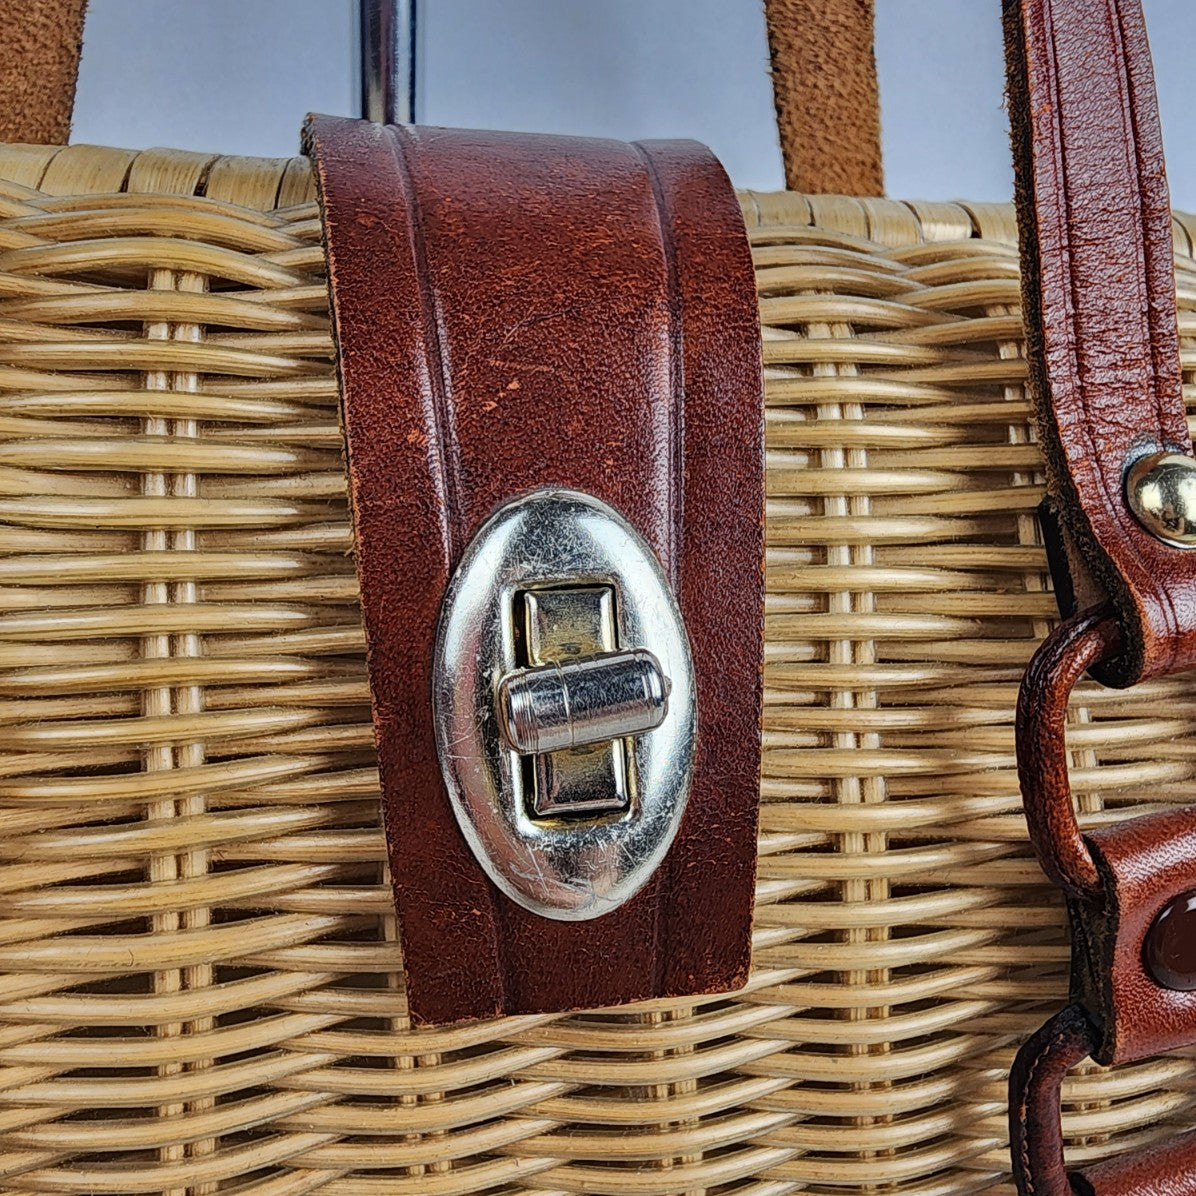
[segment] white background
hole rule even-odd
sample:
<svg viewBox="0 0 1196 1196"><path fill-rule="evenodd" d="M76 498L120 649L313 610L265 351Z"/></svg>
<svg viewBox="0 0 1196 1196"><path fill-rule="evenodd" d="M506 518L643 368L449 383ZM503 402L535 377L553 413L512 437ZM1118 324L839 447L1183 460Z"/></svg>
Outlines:
<svg viewBox="0 0 1196 1196"><path fill-rule="evenodd" d="M782 186L761 0L422 0L422 81L420 121L436 124L578 133L619 137L690 136L710 144L739 186L769 189ZM307 110L354 115L357 101L354 0L90 0L72 140L141 148L152 145L272 156L296 153L298 128ZM1004 200L1011 195L998 0L875 0L887 191L906 198ZM1155 59L1173 199L1176 206L1196 211L1196 142L1192 120L1196 97L1196 5L1190 0L1144 0Z"/></svg>

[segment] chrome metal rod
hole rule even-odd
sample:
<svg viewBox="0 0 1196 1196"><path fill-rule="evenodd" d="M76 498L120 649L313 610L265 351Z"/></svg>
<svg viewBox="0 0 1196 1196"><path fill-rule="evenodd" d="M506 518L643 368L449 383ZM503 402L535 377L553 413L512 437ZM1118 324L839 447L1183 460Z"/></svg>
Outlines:
<svg viewBox="0 0 1196 1196"><path fill-rule="evenodd" d="M359 28L361 115L366 119L381 123L415 123L418 86L418 0L359 0Z"/></svg>
<svg viewBox="0 0 1196 1196"><path fill-rule="evenodd" d="M631 649L528 668L507 674L500 682L497 695L500 726L508 745L521 754L547 753L646 733L661 725L668 711L669 684L655 655L644 649Z"/></svg>

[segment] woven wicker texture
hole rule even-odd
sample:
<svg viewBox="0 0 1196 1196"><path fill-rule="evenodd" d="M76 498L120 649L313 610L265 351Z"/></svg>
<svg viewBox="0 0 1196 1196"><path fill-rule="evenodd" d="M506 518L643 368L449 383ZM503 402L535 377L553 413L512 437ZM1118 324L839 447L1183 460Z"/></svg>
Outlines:
<svg viewBox="0 0 1196 1196"><path fill-rule="evenodd" d="M768 371L768 665L756 968L749 989L731 997L572 1016L515 1018L439 1031L410 1030L386 876L316 215L305 166L168 153L0 148L0 258L0 1192L366 1196L862 1192L951 1196L1005 1182L1004 1078L1016 1042L1062 1000L1066 953L1062 906L1028 855L1011 752L1016 679L1053 616L1034 520L1041 460L1027 428L1012 212L1005 207L745 195L758 263ZM1081 685L1072 725L1073 776L1087 823L1192 796L1196 685L1180 678L1118 693ZM1168 1059L1073 1077L1065 1092L1073 1159L1101 1156L1187 1122L1196 1094L1196 1064ZM1180 218L1180 330L1196 345L1196 265Z"/></svg>

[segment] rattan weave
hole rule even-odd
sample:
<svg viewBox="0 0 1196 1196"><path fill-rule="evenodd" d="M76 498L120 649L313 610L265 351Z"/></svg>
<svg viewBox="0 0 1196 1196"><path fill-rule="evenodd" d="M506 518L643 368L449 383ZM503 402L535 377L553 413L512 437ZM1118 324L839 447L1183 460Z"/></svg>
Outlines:
<svg viewBox="0 0 1196 1196"><path fill-rule="evenodd" d="M1017 677L1054 615L1033 515L1041 482L1024 389L1014 224L1008 207L748 194L768 363L768 657L755 974L733 997L411 1031L386 877L317 219L305 165L147 151L0 148L0 312L0 1192L372 1196L856 1192L951 1196L1004 1182L1004 1079L1016 1042L1063 999L1066 950L1063 909L1028 854L1011 752ZM1192 796L1196 683L1181 677L1118 693L1081 685L1072 727L1073 779L1087 823ZM1075 1076L1065 1088L1072 1159L1104 1155L1190 1120L1196 1063L1177 1058ZM1196 220L1178 219L1180 329L1196 369Z"/></svg>

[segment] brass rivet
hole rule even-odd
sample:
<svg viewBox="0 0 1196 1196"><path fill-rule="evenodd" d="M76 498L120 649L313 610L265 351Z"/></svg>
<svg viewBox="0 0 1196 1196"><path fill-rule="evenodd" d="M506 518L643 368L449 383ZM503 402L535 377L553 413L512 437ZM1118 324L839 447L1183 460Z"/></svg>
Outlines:
<svg viewBox="0 0 1196 1196"><path fill-rule="evenodd" d="M1196 548L1196 460L1182 453L1162 451L1140 457L1126 473L1126 495L1130 508L1143 527L1161 541L1179 548Z"/></svg>
<svg viewBox="0 0 1196 1196"><path fill-rule="evenodd" d="M1148 931L1144 945L1145 962L1149 972L1160 985L1170 990L1187 992L1196 991L1196 893L1189 893L1174 899L1161 911Z"/></svg>

